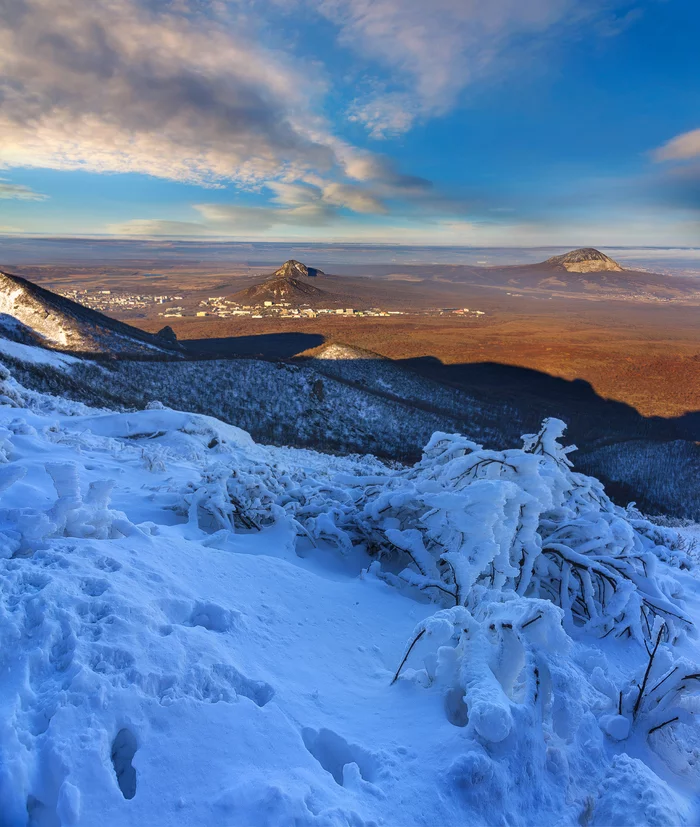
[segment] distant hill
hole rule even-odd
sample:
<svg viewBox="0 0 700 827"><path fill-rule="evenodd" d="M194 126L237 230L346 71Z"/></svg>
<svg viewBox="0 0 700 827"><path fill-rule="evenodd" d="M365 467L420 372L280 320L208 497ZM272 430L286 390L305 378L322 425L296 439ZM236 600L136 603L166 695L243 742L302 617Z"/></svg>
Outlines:
<svg viewBox="0 0 700 827"><path fill-rule="evenodd" d="M323 271L319 269L311 267L311 268L296 260L288 260L279 268L274 272L273 276L289 278L313 278L325 275Z"/></svg>
<svg viewBox="0 0 700 827"><path fill-rule="evenodd" d="M624 268L611 258L594 248L581 248L562 255L555 256L546 260L543 264L563 269L569 272L585 273L607 271L621 272Z"/></svg>
<svg viewBox="0 0 700 827"><path fill-rule="evenodd" d="M156 335L150 334L100 313L34 284L20 277L0 271L0 333L7 338L30 344L39 344L47 348L76 353L118 356L173 354L179 351L177 343Z"/></svg>
<svg viewBox="0 0 700 827"><path fill-rule="evenodd" d="M664 300L682 299L698 295L697 285L693 280L642 271L629 270L595 248L581 248L532 264L476 267L472 266L456 267L450 272L439 273L441 278L453 282L510 290L541 292L559 296L574 295L594 298L598 297L652 300Z"/></svg>
<svg viewBox="0 0 700 827"><path fill-rule="evenodd" d="M328 304L338 304L339 298L303 279L313 278L324 275L322 271L307 266L295 260L289 260L264 281L233 294L229 298L242 304L261 305L266 301L270 301L274 303L287 302L292 306Z"/></svg>

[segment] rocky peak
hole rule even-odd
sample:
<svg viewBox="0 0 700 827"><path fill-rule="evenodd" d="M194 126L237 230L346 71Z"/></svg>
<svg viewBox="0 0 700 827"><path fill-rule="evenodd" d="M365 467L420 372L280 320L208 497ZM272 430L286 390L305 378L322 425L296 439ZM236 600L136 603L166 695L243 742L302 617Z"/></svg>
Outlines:
<svg viewBox="0 0 700 827"><path fill-rule="evenodd" d="M176 333L170 325L166 325L157 332L156 336L165 341L172 344L176 344L178 342Z"/></svg>
<svg viewBox="0 0 700 827"><path fill-rule="evenodd" d="M579 273L602 271L623 271L622 266L612 259L595 248L579 248L568 253L548 259L546 263L571 272L581 272Z"/></svg>
<svg viewBox="0 0 700 827"><path fill-rule="evenodd" d="M315 277L319 275L323 275L323 271L316 268L309 268L304 264L296 260L287 260L279 269L275 271L274 276L286 278L302 278Z"/></svg>

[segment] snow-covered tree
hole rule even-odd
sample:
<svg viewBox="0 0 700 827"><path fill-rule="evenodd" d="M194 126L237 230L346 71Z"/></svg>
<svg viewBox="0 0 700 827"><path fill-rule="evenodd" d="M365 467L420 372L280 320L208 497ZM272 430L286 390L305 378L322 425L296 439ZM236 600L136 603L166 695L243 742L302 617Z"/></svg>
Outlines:
<svg viewBox="0 0 700 827"><path fill-rule="evenodd" d="M689 621L665 589L670 586L656 570L657 558L677 558L665 544L669 534L611 502L599 480L574 472L568 454L576 448L559 444L566 425L558 419L547 419L539 433L523 437L523 448L500 451L486 450L459 435L435 434L415 467L390 475L382 484L369 485L361 494L362 514L356 525L370 549L382 559L406 560L398 574L385 573L386 579L425 591L441 601L472 608L476 586L548 600L562 608L565 628L582 627L602 637L611 633L632 636L640 641L650 638L655 617L664 617L667 634L674 637Z"/></svg>

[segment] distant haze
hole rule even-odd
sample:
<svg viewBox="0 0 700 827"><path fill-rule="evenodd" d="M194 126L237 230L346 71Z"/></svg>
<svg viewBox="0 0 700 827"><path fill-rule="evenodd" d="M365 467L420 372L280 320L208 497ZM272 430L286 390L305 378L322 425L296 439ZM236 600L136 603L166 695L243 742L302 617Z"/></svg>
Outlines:
<svg viewBox="0 0 700 827"><path fill-rule="evenodd" d="M558 247L503 247L415 246L289 243L283 242L216 242L49 238L27 238L5 237L0 240L0 268L11 269L12 265L43 264L132 262L157 268L157 264L216 263L248 265L273 268L286 259L295 258L314 266L341 274L345 265L400 264L460 264L501 265L534 263L568 251L576 245ZM605 247L598 248L627 268L700 278L700 248L661 248Z"/></svg>

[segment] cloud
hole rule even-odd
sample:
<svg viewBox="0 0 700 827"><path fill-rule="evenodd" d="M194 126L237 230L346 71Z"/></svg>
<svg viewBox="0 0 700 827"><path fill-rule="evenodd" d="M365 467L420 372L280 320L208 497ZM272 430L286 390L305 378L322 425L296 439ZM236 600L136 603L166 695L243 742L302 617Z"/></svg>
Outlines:
<svg viewBox="0 0 700 827"><path fill-rule="evenodd" d="M107 230L109 234L128 237L157 237L162 236L179 238L212 234L210 228L201 223L158 219L132 219L124 222L108 225Z"/></svg>
<svg viewBox="0 0 700 827"><path fill-rule="evenodd" d="M402 193L426 191L431 189L432 184L429 180L416 176L400 173L391 159L383 155L359 151L353 148L344 146L337 146L336 150L347 176L357 181L366 182L374 182L379 186L392 191L401 191Z"/></svg>
<svg viewBox="0 0 700 827"><path fill-rule="evenodd" d="M420 109L408 94L401 93L383 94L377 93L364 100L360 99L355 99L349 108L348 117L350 121L362 123L368 131L371 137L380 139L402 134L410 129L420 114Z"/></svg>
<svg viewBox="0 0 700 827"><path fill-rule="evenodd" d="M274 192L273 201L286 206L296 207L317 205L317 206L345 208L358 213L376 214L386 212L384 204L369 191L350 184L326 181L314 175L309 175L306 184L289 183L270 181L266 186Z"/></svg>
<svg viewBox="0 0 700 827"><path fill-rule="evenodd" d="M463 88L505 66L512 66L514 53L546 44L553 47L564 32L578 32L584 24L587 33L609 36L624 29L610 7L624 5L623 0L589 0L585 4L572 0L432 0L429 4L421 0L312 0L321 12L338 26L340 41L363 57L390 71L392 76L386 88L373 88L366 98L357 98L350 107L349 117L364 124L373 137L385 137L407 131L418 118L443 114L453 106ZM612 20L616 25L592 27L590 22ZM633 15L624 17L627 26L635 19ZM382 84L375 79L374 87Z"/></svg>
<svg viewBox="0 0 700 827"><path fill-rule="evenodd" d="M306 227L310 229L328 224L336 215L335 209L319 202L290 208L257 206L245 206L221 204L200 204L194 205L213 230L235 236L243 233L256 235L276 227L285 226Z"/></svg>
<svg viewBox="0 0 700 827"><path fill-rule="evenodd" d="M221 21L207 12L174 13L175 5L133 0L22 0L0 4L0 125L2 137L1 166L40 167L68 170L83 169L100 172L135 172L199 184L217 184L228 180L251 185L287 170L330 169L336 161L330 135L315 110L316 99L325 91L324 83L302 63L266 49L246 32L244 19Z"/></svg>
<svg viewBox="0 0 700 827"><path fill-rule="evenodd" d="M355 147L335 135L320 112L328 81L318 65L263 46L246 4L151 0L18 0L0 4L0 168L29 167L109 173L136 173L208 187L223 187L230 183L253 190L269 186L282 210L273 206L262 212L231 206L237 222L245 224L244 215L257 216L253 224L323 222L341 209L370 215L386 212L385 199L410 196L431 187L426 180L401 173L389 159ZM26 187L0 182L0 198L42 199ZM130 233L159 233L159 226L140 219L126 227ZM272 13L264 3L256 6L256 14Z"/></svg>
<svg viewBox="0 0 700 827"><path fill-rule="evenodd" d="M669 161L681 161L690 159L700 157L700 128L679 135L670 140L653 153L654 159L660 162Z"/></svg>
<svg viewBox="0 0 700 827"><path fill-rule="evenodd" d="M0 178L0 199L12 199L30 201L40 201L48 199L46 195L39 193L24 185L10 183L5 179Z"/></svg>

